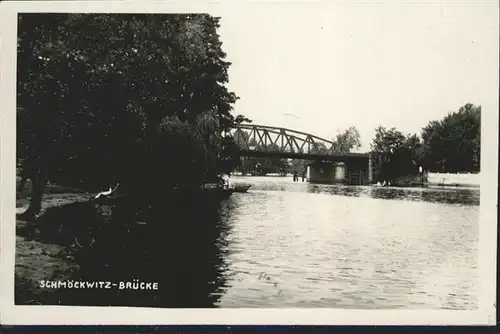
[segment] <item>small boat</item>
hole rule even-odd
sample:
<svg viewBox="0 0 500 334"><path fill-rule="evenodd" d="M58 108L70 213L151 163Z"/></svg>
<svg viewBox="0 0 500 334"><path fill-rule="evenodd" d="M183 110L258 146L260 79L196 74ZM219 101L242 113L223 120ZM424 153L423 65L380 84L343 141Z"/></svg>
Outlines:
<svg viewBox="0 0 500 334"><path fill-rule="evenodd" d="M211 191L219 191L223 193L224 194L231 194L236 192L241 193L246 193L251 186L252 185L243 184L239 184L231 185L228 187L221 186L220 184L212 183L207 183L202 186L202 190L203 189L207 191L213 190Z"/></svg>
<svg viewBox="0 0 500 334"><path fill-rule="evenodd" d="M209 190L220 189L223 187L218 183L206 183L202 185L202 189Z"/></svg>
<svg viewBox="0 0 500 334"><path fill-rule="evenodd" d="M233 189L234 189L234 192L245 193L246 193L251 186L252 185L239 184L241 185L235 185Z"/></svg>

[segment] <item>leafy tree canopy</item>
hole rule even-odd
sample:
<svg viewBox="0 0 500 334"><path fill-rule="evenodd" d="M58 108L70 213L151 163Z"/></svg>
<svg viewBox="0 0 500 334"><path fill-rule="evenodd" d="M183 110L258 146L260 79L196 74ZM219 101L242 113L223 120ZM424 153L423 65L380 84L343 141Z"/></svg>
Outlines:
<svg viewBox="0 0 500 334"><path fill-rule="evenodd" d="M469 103L459 108L458 112L450 113L441 120L429 122L427 126L422 129L421 135L424 143L425 151L425 161L429 168L437 171L456 172L466 171L471 172L480 170L480 148L481 126L481 107Z"/></svg>
<svg viewBox="0 0 500 334"><path fill-rule="evenodd" d="M359 132L356 127L352 126L342 132L338 133L333 140L334 143L333 146L335 152L343 153L347 153L360 148L361 146L361 141Z"/></svg>
<svg viewBox="0 0 500 334"><path fill-rule="evenodd" d="M41 171L53 182L90 189L101 189L119 181L122 189L141 189L169 187L196 187L205 180L215 177L220 171L229 169L234 160L227 156L232 153L230 140L225 139L223 133L236 122L231 113L232 105L238 98L226 88L229 66L218 35L219 19L205 14L184 14L168 15L146 14L42 14L20 14L18 22L18 61L17 106L18 159L24 162L24 168L33 171ZM40 202L44 186L34 187L35 202Z"/></svg>
<svg viewBox="0 0 500 334"><path fill-rule="evenodd" d="M200 182L208 174L216 172L217 159L224 143L221 133L236 121L230 112L237 97L224 86L228 79L227 70L229 66L218 35L219 19L204 14L182 15L116 14L22 14L19 18L18 59L18 156L48 163L51 178L90 183L132 181L137 170L131 166L141 157L146 174L171 182ZM165 170L161 175L151 174L154 165Z"/></svg>
<svg viewBox="0 0 500 334"><path fill-rule="evenodd" d="M391 181L396 178L403 176L416 174L419 170L418 168L420 159L421 145L419 137L414 134L406 135L394 128L389 129L379 126L376 130L375 136L371 144L372 156L374 164L374 172L375 180L382 181Z"/></svg>
<svg viewBox="0 0 500 334"><path fill-rule="evenodd" d="M455 112L449 114L442 119L429 122L422 130L421 138L416 134L406 135L394 128L388 129L380 126L376 129L376 133L371 145L375 169L375 179L390 181L398 177L417 173L417 166L421 166L429 170L454 173L459 172L470 172L479 171L480 165L480 141L481 107L468 103Z"/></svg>

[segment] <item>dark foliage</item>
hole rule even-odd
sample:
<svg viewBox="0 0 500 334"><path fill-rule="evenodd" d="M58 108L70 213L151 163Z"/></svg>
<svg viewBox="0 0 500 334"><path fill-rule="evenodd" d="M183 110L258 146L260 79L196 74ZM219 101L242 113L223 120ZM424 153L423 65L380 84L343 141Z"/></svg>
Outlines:
<svg viewBox="0 0 500 334"><path fill-rule="evenodd" d="M439 121L432 121L422 129L421 139L415 134L405 135L394 128L389 129L378 127L371 145L375 173L374 175L375 181L390 181L399 177L419 174L419 166L431 171L455 173L460 172L476 172L480 171L480 166L481 106L476 107L472 104L466 104L457 112L451 113Z"/></svg>
<svg viewBox="0 0 500 334"><path fill-rule="evenodd" d="M123 189L131 190L179 186L196 187L206 179L215 177L220 171L220 160L225 161L224 166L235 160L223 155L231 151L222 134L236 121L230 112L237 97L226 89L228 63L217 32L219 19L203 14L186 15L130 14L23 14L19 16L18 57L18 114L17 118L18 148L18 159L24 162L23 167L34 172L42 170L50 181L87 189L101 189L119 181Z"/></svg>
<svg viewBox="0 0 500 334"><path fill-rule="evenodd" d="M376 135L371 144L372 152L371 151L374 168L374 181L392 181L400 177L411 175L417 175L419 172L419 163L421 159L422 145L417 135L405 135L394 128L389 129L379 126L376 130Z"/></svg>
<svg viewBox="0 0 500 334"><path fill-rule="evenodd" d="M431 121L422 131L422 137L425 149L425 163L431 170L443 172L476 172L480 170L480 153L481 131L481 107L468 103L460 108L458 112L454 112L449 114L440 121Z"/></svg>

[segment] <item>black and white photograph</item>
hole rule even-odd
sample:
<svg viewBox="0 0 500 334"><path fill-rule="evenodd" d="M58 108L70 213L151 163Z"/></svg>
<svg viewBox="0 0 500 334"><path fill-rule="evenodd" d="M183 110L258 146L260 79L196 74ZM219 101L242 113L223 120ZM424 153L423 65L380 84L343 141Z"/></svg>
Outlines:
<svg viewBox="0 0 500 334"><path fill-rule="evenodd" d="M282 321L304 321L298 312L324 314L322 322L337 321L321 310L384 312L386 322L413 322L403 312L428 312L417 321L423 324L448 321L495 324L496 229L498 128L498 2L444 2L218 3L93 2L11 2L2 4L2 231L2 293L2 305L13 309L3 313L2 323L26 321L39 310L69 310L85 306L104 322L114 307L127 307L122 320L131 321L134 308L156 313L143 317L173 321L169 311L182 312L186 321L197 322L196 310L208 310L224 324L225 311L267 311L266 320L276 311Z"/></svg>

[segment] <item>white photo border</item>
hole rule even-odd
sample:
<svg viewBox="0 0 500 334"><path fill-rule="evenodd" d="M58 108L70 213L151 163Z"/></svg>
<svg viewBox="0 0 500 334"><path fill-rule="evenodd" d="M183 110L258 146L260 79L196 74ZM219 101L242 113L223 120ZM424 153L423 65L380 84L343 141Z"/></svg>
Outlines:
<svg viewBox="0 0 500 334"><path fill-rule="evenodd" d="M494 325L496 321L496 271L498 156L498 117L499 113L498 96L498 68L491 68L492 80L496 81L496 86L484 87L491 93L491 99L482 103L481 161L479 247L480 293L477 311L424 310L379 310L313 309L170 309L118 307L40 306L14 306L14 278L16 233L15 228L15 168L16 152L15 147L16 97L17 13L68 12L93 13L189 13L202 12L220 16L231 11L232 15L244 15L247 8L257 6L289 6L291 1L257 2L228 1L206 2L132 1L4 1L0 4L1 12L1 92L0 155L1 159L0 184L2 195L0 203L1 232L0 273L0 323L7 325L152 325L392 325ZM319 11L335 2L295 2L294 6L316 6ZM491 1L492 9L498 12L497 1ZM498 40L495 48L490 51L499 55Z"/></svg>

